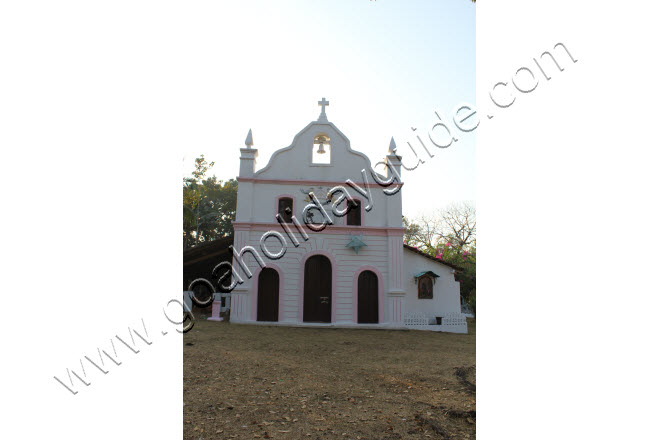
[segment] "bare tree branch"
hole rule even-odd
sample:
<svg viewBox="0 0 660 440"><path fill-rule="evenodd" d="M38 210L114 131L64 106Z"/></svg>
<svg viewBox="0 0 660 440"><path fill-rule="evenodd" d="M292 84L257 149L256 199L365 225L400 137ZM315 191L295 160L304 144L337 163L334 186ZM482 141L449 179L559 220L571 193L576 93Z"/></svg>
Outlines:
<svg viewBox="0 0 660 440"><path fill-rule="evenodd" d="M476 240L476 208L472 203L464 202L451 205L431 215L423 215L409 221L404 218L404 224L406 231L404 238L407 244L424 248L428 250L436 249L441 243L449 243L453 246L461 249L471 246Z"/></svg>

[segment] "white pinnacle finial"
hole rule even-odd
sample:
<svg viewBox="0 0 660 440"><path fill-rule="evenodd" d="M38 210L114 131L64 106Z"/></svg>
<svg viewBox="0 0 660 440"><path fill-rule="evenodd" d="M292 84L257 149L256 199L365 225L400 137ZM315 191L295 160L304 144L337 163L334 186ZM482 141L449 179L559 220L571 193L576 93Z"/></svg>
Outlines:
<svg viewBox="0 0 660 440"><path fill-rule="evenodd" d="M329 105L329 101L326 101L324 97L323 97L321 101L318 101L318 105L322 107L322 111L318 119L320 121L328 122L327 117L325 111L325 106Z"/></svg>
<svg viewBox="0 0 660 440"><path fill-rule="evenodd" d="M395 143L393 136L389 145L389 150L387 151L391 154L394 154L396 151L397 147Z"/></svg>
<svg viewBox="0 0 660 440"><path fill-rule="evenodd" d="M252 132L250 128L247 137L245 141L245 144L247 148L251 148L253 144Z"/></svg>

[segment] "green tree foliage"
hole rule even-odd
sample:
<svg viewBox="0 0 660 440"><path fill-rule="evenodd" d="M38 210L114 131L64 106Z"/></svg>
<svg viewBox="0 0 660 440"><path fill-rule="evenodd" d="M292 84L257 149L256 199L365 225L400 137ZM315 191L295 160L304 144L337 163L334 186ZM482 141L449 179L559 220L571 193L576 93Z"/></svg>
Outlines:
<svg viewBox="0 0 660 440"><path fill-rule="evenodd" d="M195 162L195 168L190 177L185 177L183 181L183 231L184 249L229 235L233 232L232 222L235 218L237 194L237 180L231 179L226 181L218 180L216 176L206 177L207 172L213 167L214 162L208 163L202 154Z"/></svg>
<svg viewBox="0 0 660 440"><path fill-rule="evenodd" d="M439 245L435 250L435 256L462 269L455 274L456 279L460 284L460 288L462 303L468 305L470 309L474 312L476 311L476 240L468 247L457 247L448 242Z"/></svg>

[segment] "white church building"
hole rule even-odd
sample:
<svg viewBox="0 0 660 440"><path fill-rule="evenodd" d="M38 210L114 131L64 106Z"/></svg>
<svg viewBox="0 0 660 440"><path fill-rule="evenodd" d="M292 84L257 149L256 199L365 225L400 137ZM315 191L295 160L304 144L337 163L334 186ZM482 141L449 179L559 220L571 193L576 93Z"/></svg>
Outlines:
<svg viewBox="0 0 660 440"><path fill-rule="evenodd" d="M397 154L393 138L384 162L387 172L380 174L375 172L367 156L351 148L349 140L326 116L327 101L322 98L320 117L306 126L295 136L291 145L275 152L261 169L256 170L258 151L253 145L251 129L241 152L233 251L232 277L220 277L224 286L231 284L230 323L241 323L296 326L387 328L409 328L467 333L467 325L461 311L459 283L454 278L455 267L403 244L401 158ZM221 304L215 301L212 319L218 319Z"/></svg>

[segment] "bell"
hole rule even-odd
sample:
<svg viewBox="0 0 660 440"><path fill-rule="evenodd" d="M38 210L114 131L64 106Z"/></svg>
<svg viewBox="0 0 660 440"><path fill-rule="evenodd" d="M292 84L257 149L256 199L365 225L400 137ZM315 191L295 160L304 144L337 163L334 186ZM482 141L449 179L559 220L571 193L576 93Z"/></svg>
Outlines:
<svg viewBox="0 0 660 440"><path fill-rule="evenodd" d="M322 143L320 143L319 146L319 148L317 152L319 154L325 154L326 152L324 148L324 144Z"/></svg>

